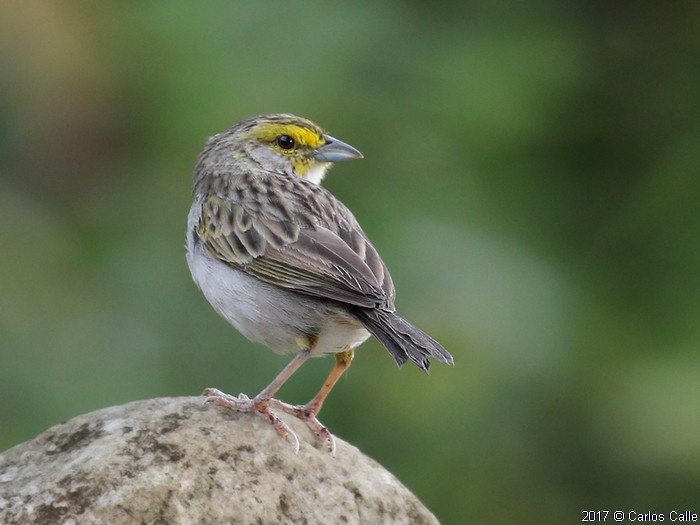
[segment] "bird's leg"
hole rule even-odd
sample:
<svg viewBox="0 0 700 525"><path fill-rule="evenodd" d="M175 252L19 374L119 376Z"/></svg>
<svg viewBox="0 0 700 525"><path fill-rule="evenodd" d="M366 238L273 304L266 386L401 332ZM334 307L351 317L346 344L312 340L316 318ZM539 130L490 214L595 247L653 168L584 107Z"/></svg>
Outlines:
<svg viewBox="0 0 700 525"><path fill-rule="evenodd" d="M241 412L256 412L266 417L280 435L291 437L295 444L295 451L299 451L299 441L293 430L277 416L270 411L270 406L275 407L278 402L272 398L286 381L311 355L308 349L298 353L267 387L252 399L242 393L237 397L226 394L214 388L206 388L203 393L206 397L205 402L212 402L224 407Z"/></svg>
<svg viewBox="0 0 700 525"><path fill-rule="evenodd" d="M335 441L332 435L324 425L320 423L317 417L327 396L343 374L349 367L354 356L354 350L350 349L345 351L335 354L336 361L334 366L323 385L314 398L304 405L290 405L277 400L271 399L269 403L273 407L290 414L306 422L313 432L321 439L325 441L331 454L335 454Z"/></svg>

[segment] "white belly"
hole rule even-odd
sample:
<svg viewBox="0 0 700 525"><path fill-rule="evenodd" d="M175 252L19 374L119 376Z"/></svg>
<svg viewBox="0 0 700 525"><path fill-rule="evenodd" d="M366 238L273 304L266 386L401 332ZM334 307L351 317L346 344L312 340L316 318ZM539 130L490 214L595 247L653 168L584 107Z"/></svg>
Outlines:
<svg viewBox="0 0 700 525"><path fill-rule="evenodd" d="M200 244L195 245L190 232L194 224L189 224L187 244L187 260L193 279L213 308L249 339L267 346L278 353L298 352L305 349L308 340L313 340L312 354L339 352L356 347L368 338L369 334L357 320L335 304L288 291L260 281L205 254ZM191 212L190 223L194 222Z"/></svg>

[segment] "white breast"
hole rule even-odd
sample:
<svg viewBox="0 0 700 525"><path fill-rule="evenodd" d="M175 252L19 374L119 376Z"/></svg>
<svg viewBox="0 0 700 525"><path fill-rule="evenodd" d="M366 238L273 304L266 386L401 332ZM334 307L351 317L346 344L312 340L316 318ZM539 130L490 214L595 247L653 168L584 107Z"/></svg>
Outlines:
<svg viewBox="0 0 700 525"><path fill-rule="evenodd" d="M213 308L250 340L261 343L279 353L297 352L301 350L300 341L306 340L306 335L317 334L316 344L312 350L314 354L340 352L357 346L370 336L359 322L338 304L294 293L263 282L206 254L201 244L195 242L192 232L199 219L200 204L195 203L188 218L187 259L193 279Z"/></svg>

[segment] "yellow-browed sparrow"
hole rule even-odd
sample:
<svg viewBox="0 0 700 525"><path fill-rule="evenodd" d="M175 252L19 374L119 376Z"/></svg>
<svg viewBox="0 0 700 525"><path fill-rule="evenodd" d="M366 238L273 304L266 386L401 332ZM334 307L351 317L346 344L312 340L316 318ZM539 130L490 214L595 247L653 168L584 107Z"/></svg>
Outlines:
<svg viewBox="0 0 700 525"><path fill-rule="evenodd" d="M252 341L259 342L279 353L295 353L294 358L270 384L252 399L242 394L236 398L212 388L204 391L209 400L238 411L257 412L267 417L281 435L290 436L299 447L297 436L271 409L284 411L301 419L334 451L333 436L316 418L327 395L350 364L356 348L372 334L384 345L400 367L409 359L427 372L430 357L452 365L453 357L436 341L401 317L394 308L395 291L389 272L349 209L319 184L333 162L362 158L361 152L329 135L311 121L288 114L272 114L249 118L210 138L198 158L194 171L194 201L187 220L187 261L195 282L215 310ZM306 405L289 405L273 398L282 385L310 356L335 353L336 364L317 395Z"/></svg>

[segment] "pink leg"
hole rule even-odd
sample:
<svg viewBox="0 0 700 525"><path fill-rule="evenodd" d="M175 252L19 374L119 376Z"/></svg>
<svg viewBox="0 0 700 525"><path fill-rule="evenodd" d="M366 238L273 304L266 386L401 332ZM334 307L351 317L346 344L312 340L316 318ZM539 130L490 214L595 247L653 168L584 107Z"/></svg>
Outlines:
<svg viewBox="0 0 700 525"><path fill-rule="evenodd" d="M336 363L316 396L305 405L291 405L273 398L284 383L310 356L310 351L299 352L292 360L267 387L251 400L245 393L235 397L213 388L206 389L203 394L208 397L205 402L213 402L219 405L241 412L255 412L259 413L267 418L280 435L291 437L295 444L295 451L299 451L299 440L293 430L283 421L270 410L271 408L283 411L305 422L316 435L326 443L330 452L335 454L335 440L326 427L317 419L317 415L320 411L325 400L342 375L349 367L354 356L354 350L346 350L335 355Z"/></svg>
<svg viewBox="0 0 700 525"><path fill-rule="evenodd" d="M330 452L335 454L335 441L332 435L328 430L317 418L324 402L330 392L342 375L349 367L354 356L354 350L349 350L335 354L336 362L325 382L315 397L306 404L301 406L295 405L290 405L274 399L270 400L271 406L290 414L306 422L313 432L321 439L325 441Z"/></svg>
<svg viewBox="0 0 700 525"><path fill-rule="evenodd" d="M224 407L241 412L256 412L266 417L280 435L291 437L295 444L295 451L299 451L299 441L296 435L290 427L270 410L272 398L286 381L310 356L310 351L302 351L296 355L265 389L252 399L242 393L237 397L224 393L214 388L208 388L202 393L207 397L205 402L212 402Z"/></svg>

